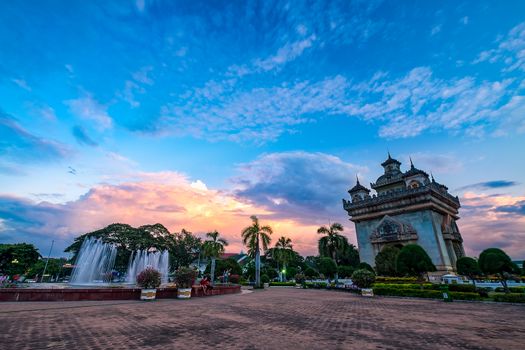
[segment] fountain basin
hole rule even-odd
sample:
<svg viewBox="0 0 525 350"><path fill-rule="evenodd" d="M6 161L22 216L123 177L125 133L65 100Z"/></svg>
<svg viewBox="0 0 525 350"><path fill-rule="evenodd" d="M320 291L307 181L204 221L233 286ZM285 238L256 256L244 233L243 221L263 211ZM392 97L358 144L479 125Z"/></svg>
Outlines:
<svg viewBox="0 0 525 350"><path fill-rule="evenodd" d="M4 288L0 290L0 301L78 301L89 300L93 301L110 300L140 300L141 288ZM241 289L241 285L225 285L221 286L216 286L209 295L203 295L201 286L193 286L191 295L194 297L240 293ZM177 298L177 288L157 288L156 299Z"/></svg>

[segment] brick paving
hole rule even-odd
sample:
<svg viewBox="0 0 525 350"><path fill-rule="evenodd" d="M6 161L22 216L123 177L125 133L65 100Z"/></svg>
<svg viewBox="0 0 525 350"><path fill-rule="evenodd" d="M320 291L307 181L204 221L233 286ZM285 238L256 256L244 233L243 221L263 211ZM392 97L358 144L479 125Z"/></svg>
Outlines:
<svg viewBox="0 0 525 350"><path fill-rule="evenodd" d="M198 349L203 348L254 349L405 349L523 349L525 342L525 306L489 303L443 302L434 300L387 298L383 297L367 298L341 292L272 287L268 290L247 293L186 300L163 299L152 302L126 301L47 302L0 303L0 349Z"/></svg>

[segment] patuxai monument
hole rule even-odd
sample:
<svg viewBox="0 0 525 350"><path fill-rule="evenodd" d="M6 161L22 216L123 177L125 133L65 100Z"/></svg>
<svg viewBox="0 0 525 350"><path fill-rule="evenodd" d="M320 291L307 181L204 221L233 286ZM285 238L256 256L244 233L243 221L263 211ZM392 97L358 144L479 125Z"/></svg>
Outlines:
<svg viewBox="0 0 525 350"><path fill-rule="evenodd" d="M417 169L411 161L410 169L403 172L400 167L402 163L388 155L388 159L383 162L384 173L370 186L377 194L370 195L371 190L360 184L358 178L356 185L348 191L351 197L350 201L343 199L343 206L355 225L361 261L375 266L375 257L385 246L392 245L400 247L409 243L416 243L425 249L440 273L451 271L455 269L457 259L465 255L463 247L463 241L456 222L459 218L458 211L460 204L458 197L450 195L447 187L438 183L424 171Z"/></svg>

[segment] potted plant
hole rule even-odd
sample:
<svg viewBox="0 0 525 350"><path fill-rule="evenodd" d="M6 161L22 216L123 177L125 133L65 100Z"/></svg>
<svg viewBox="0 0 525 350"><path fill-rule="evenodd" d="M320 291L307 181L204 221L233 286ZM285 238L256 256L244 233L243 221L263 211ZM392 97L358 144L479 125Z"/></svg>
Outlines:
<svg viewBox="0 0 525 350"><path fill-rule="evenodd" d="M373 296L373 290L374 289L370 288L375 281L375 276L374 272L372 272L366 269L357 269L352 275L352 280L353 284L360 288L362 296Z"/></svg>
<svg viewBox="0 0 525 350"><path fill-rule="evenodd" d="M263 288L269 288L270 277L269 279L268 275L265 274L261 276L261 281L263 284Z"/></svg>
<svg viewBox="0 0 525 350"><path fill-rule="evenodd" d="M295 278L296 288L302 288L305 282L305 276L303 274L299 273L295 275Z"/></svg>
<svg viewBox="0 0 525 350"><path fill-rule="evenodd" d="M160 286L161 282L161 276L160 272L153 268L149 267L137 274L137 285L142 288L140 300L154 300L156 296L156 288Z"/></svg>
<svg viewBox="0 0 525 350"><path fill-rule="evenodd" d="M197 271L189 267L180 267L176 272L175 279L177 286L177 297L181 299L187 299L191 298L192 285L194 281L197 276Z"/></svg>

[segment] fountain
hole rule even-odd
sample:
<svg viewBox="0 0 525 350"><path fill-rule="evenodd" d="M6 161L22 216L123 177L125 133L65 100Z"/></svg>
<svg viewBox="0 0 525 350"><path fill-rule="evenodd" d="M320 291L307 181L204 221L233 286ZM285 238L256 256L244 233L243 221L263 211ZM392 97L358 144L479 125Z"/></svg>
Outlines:
<svg viewBox="0 0 525 350"><path fill-rule="evenodd" d="M131 284L135 284L137 275L143 270L148 267L151 267L157 270L161 273L161 283L168 283L169 261L169 256L168 251L156 251L138 250L131 254L130 260L127 271L127 277L126 282Z"/></svg>
<svg viewBox="0 0 525 350"><path fill-rule="evenodd" d="M73 272L71 278L71 284L76 285L90 285L102 282L104 275L111 273L114 265L117 253L117 249L114 245L105 243L95 238L90 237L85 239L78 254Z"/></svg>

